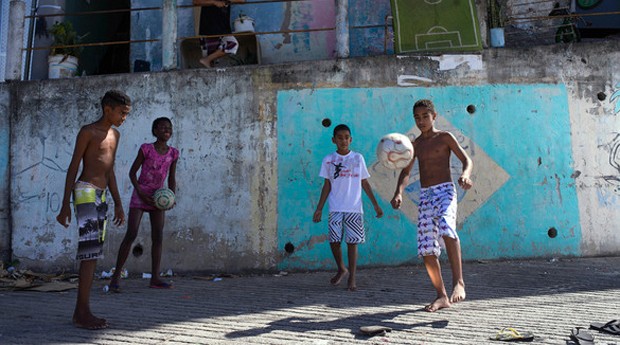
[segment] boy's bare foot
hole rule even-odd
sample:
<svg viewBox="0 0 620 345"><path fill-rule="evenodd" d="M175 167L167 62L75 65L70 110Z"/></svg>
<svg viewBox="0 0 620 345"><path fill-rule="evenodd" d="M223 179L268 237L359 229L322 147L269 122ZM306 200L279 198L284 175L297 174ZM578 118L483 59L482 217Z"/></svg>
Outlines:
<svg viewBox="0 0 620 345"><path fill-rule="evenodd" d="M430 304L426 306L425 307L424 309L429 312L434 312L440 309L447 308L451 306L451 305L447 296L442 296L444 297L439 297Z"/></svg>
<svg viewBox="0 0 620 345"><path fill-rule="evenodd" d="M357 291L357 288L356 283L354 279L349 278L348 281L348 286L347 290L352 292Z"/></svg>
<svg viewBox="0 0 620 345"><path fill-rule="evenodd" d="M458 283L454 286L450 302L452 303L456 303L461 301L465 299L466 298L466 294L464 286L462 283Z"/></svg>
<svg viewBox="0 0 620 345"><path fill-rule="evenodd" d="M73 322L74 326L78 328L82 328L90 330L95 330L108 328L107 320L100 318L98 318L91 314L80 317L76 315L73 316Z"/></svg>
<svg viewBox="0 0 620 345"><path fill-rule="evenodd" d="M173 286L170 284L162 281L158 279L151 279L149 286L150 288L163 289L171 289Z"/></svg>
<svg viewBox="0 0 620 345"><path fill-rule="evenodd" d="M330 283L335 286L339 285L346 274L348 274L348 270L339 271L341 270L339 270L337 274L333 277L330 279Z"/></svg>

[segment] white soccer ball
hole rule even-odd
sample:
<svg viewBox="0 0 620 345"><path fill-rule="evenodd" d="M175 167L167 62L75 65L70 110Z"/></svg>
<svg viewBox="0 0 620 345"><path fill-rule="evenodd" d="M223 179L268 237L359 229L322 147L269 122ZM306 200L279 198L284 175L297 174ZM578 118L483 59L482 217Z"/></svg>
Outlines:
<svg viewBox="0 0 620 345"><path fill-rule="evenodd" d="M175 194L170 189L166 188L161 188L156 191L153 195L153 199L156 207L162 210L167 210L173 207L175 202Z"/></svg>
<svg viewBox="0 0 620 345"><path fill-rule="evenodd" d="M390 169L397 170L405 168L411 161L414 155L414 150L411 139L404 134L396 133L391 133L382 137L379 142L376 151L377 159L386 167Z"/></svg>

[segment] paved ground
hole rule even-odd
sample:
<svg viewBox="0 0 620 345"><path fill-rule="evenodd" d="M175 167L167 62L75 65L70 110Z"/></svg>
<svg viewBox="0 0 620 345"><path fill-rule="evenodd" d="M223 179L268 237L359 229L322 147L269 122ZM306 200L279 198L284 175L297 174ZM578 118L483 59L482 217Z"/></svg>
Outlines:
<svg viewBox="0 0 620 345"><path fill-rule="evenodd" d="M0 344L487 344L498 343L487 339L501 327L510 326L534 332L536 336L534 344L570 344L568 336L572 327L588 327L591 322L603 322L620 318L620 257L585 259L467 263L464 268L468 295L466 301L435 313L427 313L421 308L435 296L422 266L360 270L358 281L359 291L352 293L342 287L332 287L327 283L332 272L292 273L286 276L269 275L227 278L215 282L186 277L174 277L175 288L171 290L148 289L146 279L123 279L123 292L119 294L104 293L102 289L106 281L96 281L91 305L97 315L108 319L111 328L99 331L90 331L73 328L70 321L77 290L59 293L29 292L0 292ZM359 327L374 324L391 326L394 330L384 336L367 337L359 334ZM620 337L591 331L596 338L596 344L620 344Z"/></svg>

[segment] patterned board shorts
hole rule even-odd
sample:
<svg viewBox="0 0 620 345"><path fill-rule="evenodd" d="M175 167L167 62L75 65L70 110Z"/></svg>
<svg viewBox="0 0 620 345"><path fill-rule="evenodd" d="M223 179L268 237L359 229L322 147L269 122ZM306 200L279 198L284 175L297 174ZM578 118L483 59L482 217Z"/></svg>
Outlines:
<svg viewBox="0 0 620 345"><path fill-rule="evenodd" d="M106 190L101 189L89 183L79 181L74 185L73 195L76 218L78 223L79 231L78 252L77 250L76 260L91 260L103 258L103 245L105 238L107 219L107 213L108 207L106 201Z"/></svg>
<svg viewBox="0 0 620 345"><path fill-rule="evenodd" d="M456 230L457 198L456 189L452 181L421 189L420 193L420 197L418 221L418 254L420 257L433 255L439 257L441 253L441 247L443 244L443 236L447 236L454 239L459 239Z"/></svg>
<svg viewBox="0 0 620 345"><path fill-rule="evenodd" d="M225 54L236 54L238 50L238 43L237 39L233 36L225 36L218 38L200 38L200 44L201 48L203 57L207 56L218 50L222 50Z"/></svg>
<svg viewBox="0 0 620 345"><path fill-rule="evenodd" d="M364 230L363 215L360 213L340 212L330 212L328 220L329 234L329 243L341 243L344 232L345 238L345 242L348 244L359 244L365 242L365 232Z"/></svg>

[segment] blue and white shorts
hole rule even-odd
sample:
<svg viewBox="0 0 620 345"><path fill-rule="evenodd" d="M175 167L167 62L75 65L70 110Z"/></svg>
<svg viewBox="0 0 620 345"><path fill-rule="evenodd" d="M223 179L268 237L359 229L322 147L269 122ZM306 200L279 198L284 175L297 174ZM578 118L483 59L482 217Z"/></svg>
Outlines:
<svg viewBox="0 0 620 345"><path fill-rule="evenodd" d="M344 232L345 238L345 242L348 244L359 244L365 242L365 232L364 230L363 215L360 213L340 212L330 212L328 220L329 234L329 243L340 243L342 240Z"/></svg>
<svg viewBox="0 0 620 345"><path fill-rule="evenodd" d="M459 239L456 230L457 200L456 188L452 182L448 182L421 189L420 196L418 223L418 254L420 257L433 255L439 257L443 243L443 237L447 236L454 239Z"/></svg>

